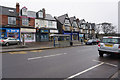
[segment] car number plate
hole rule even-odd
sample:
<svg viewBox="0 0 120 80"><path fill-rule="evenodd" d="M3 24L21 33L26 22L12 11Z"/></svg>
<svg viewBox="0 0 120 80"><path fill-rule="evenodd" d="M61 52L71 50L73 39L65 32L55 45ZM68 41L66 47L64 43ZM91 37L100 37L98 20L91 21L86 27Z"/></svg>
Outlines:
<svg viewBox="0 0 120 80"><path fill-rule="evenodd" d="M113 45L105 44L106 47L113 47Z"/></svg>

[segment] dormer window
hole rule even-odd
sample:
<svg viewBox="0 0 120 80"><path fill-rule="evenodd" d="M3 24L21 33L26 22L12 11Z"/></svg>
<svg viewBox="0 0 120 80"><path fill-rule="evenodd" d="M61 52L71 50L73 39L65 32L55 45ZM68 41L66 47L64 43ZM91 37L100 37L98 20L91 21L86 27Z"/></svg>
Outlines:
<svg viewBox="0 0 120 80"><path fill-rule="evenodd" d="M27 16L27 9L28 8L24 7L22 9L22 16Z"/></svg>
<svg viewBox="0 0 120 80"><path fill-rule="evenodd" d="M9 9L9 12L14 12L14 10Z"/></svg>
<svg viewBox="0 0 120 80"><path fill-rule="evenodd" d="M67 27L71 26L70 25L70 23L68 19L65 19L65 21L64 25Z"/></svg>
<svg viewBox="0 0 120 80"><path fill-rule="evenodd" d="M38 12L38 16L39 18L43 18L43 12Z"/></svg>

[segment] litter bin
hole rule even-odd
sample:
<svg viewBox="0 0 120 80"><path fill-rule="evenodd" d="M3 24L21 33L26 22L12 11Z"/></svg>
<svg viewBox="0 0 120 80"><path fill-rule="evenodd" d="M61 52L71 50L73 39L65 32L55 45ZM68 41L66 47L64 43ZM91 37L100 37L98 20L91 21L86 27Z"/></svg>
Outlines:
<svg viewBox="0 0 120 80"><path fill-rule="evenodd" d="M73 42L71 40L70 45L71 46L73 46Z"/></svg>

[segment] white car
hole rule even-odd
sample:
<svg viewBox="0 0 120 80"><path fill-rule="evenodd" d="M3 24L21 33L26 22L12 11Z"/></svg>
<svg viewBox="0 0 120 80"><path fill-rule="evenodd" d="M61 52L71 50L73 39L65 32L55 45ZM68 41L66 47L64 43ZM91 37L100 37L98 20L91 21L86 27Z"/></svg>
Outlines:
<svg viewBox="0 0 120 80"><path fill-rule="evenodd" d="M0 44L3 45L9 46L11 44L20 44L19 40L18 40L14 38L8 37L9 38L4 38L0 39Z"/></svg>
<svg viewBox="0 0 120 80"><path fill-rule="evenodd" d="M120 54L120 37L103 37L101 41L98 45L98 49L100 57L103 57L104 54L108 54L112 55L116 54Z"/></svg>

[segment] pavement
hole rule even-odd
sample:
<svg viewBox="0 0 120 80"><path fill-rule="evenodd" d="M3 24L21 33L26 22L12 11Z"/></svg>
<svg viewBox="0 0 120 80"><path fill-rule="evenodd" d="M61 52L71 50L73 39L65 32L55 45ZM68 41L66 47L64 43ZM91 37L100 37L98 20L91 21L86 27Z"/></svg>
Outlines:
<svg viewBox="0 0 120 80"><path fill-rule="evenodd" d="M120 80L120 70L116 72L117 73L114 73L113 77L112 75L110 80L116 79Z"/></svg>
<svg viewBox="0 0 120 80"><path fill-rule="evenodd" d="M23 51L36 50L43 50L48 49L61 48L65 48L63 47L55 47L53 46L53 42L32 42L30 43L26 43L25 45L19 44L21 45L16 45L6 46L2 46L1 51L0 49L0 53L10 52L17 51ZM81 42L75 41L73 42L73 46L65 46L68 47L81 46L86 45L83 43L84 44L79 43Z"/></svg>

